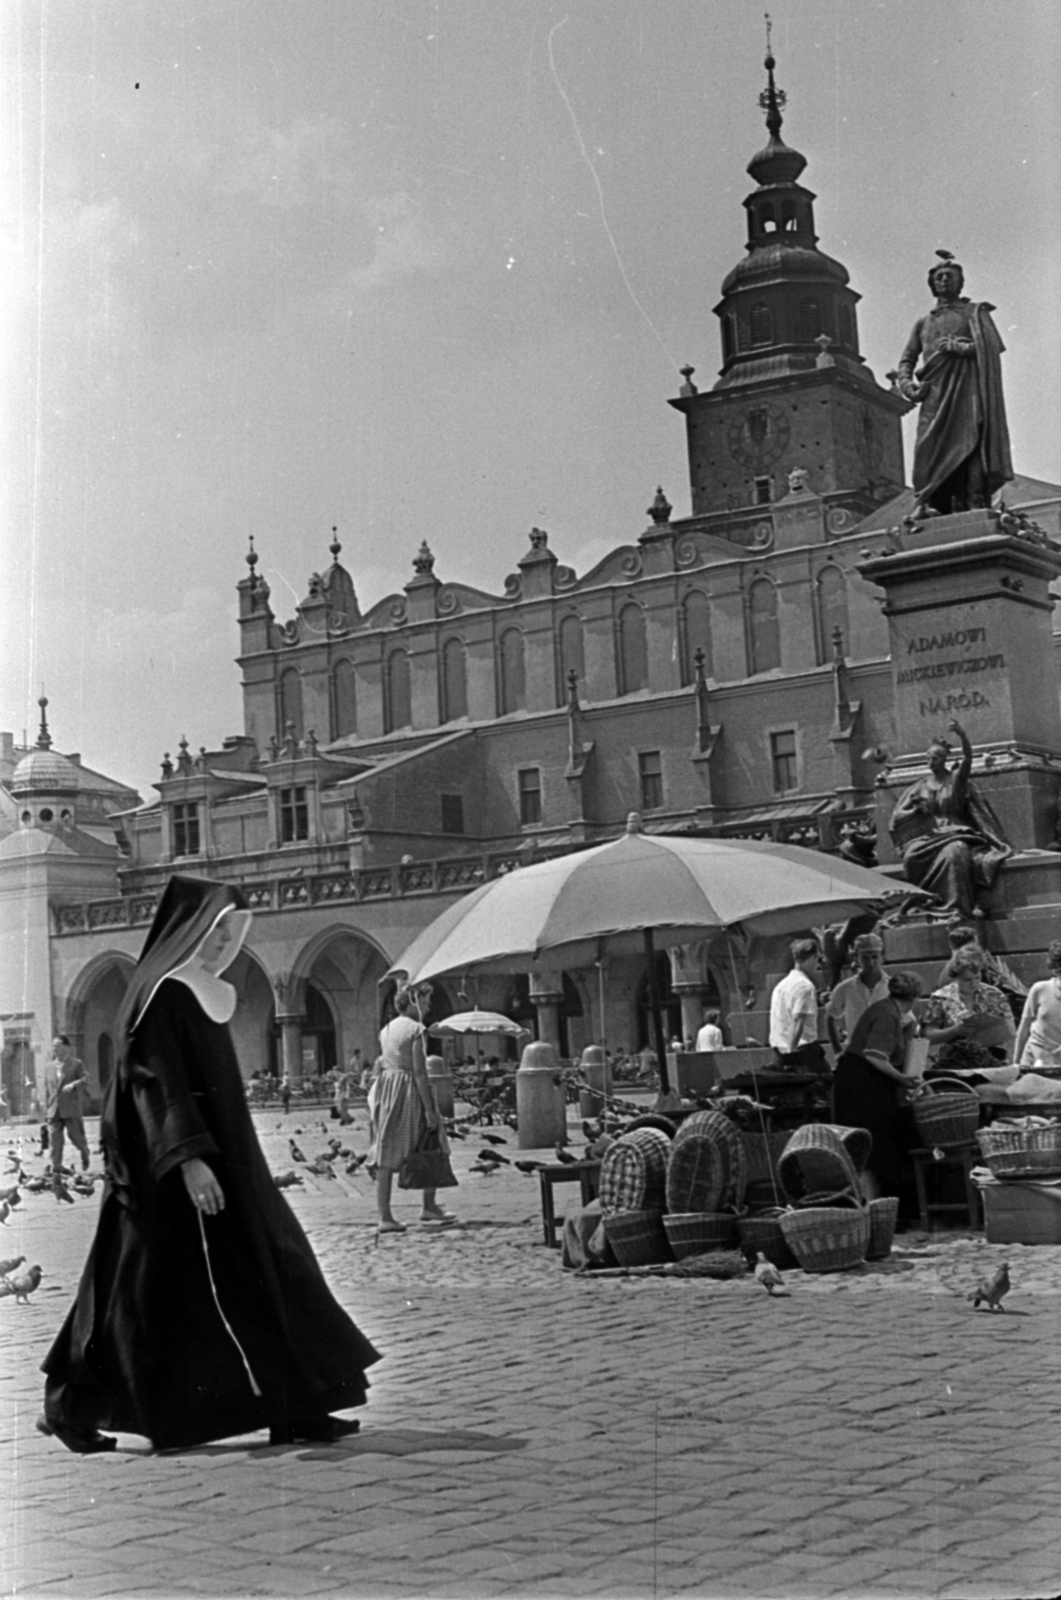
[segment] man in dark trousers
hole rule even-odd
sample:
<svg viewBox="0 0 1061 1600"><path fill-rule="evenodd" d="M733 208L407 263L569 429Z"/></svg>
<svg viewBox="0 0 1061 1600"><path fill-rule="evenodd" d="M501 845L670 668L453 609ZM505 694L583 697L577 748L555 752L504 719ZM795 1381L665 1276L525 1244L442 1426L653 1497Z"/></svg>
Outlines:
<svg viewBox="0 0 1061 1600"><path fill-rule="evenodd" d="M87 1169L90 1163L89 1149L84 1128L82 1091L87 1079L82 1062L73 1056L68 1036L58 1035L53 1042L53 1054L47 1070L47 1115L49 1129L53 1182L61 1183L64 1146L66 1136L80 1153L82 1168Z"/></svg>

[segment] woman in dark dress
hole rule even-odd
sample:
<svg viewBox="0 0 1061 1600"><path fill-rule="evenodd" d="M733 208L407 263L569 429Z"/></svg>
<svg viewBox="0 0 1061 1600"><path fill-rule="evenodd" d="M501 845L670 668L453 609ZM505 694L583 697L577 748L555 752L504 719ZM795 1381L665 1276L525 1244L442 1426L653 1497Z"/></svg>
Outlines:
<svg viewBox="0 0 1061 1600"><path fill-rule="evenodd" d="M380 1357L329 1291L305 1234L275 1184L258 1143L227 1025L235 1010L236 992L220 975L237 956L251 918L239 890L203 880L174 876L167 886L118 1019L119 1057L100 1117L106 1176L97 1230L74 1305L42 1367L47 1376L40 1429L80 1454L115 1448L102 1428L147 1435L157 1449L184 1447L268 1427L272 1443L332 1440L357 1430L358 1423L330 1414L365 1403L368 1385L364 1370Z"/></svg>
<svg viewBox="0 0 1061 1600"><path fill-rule="evenodd" d="M906 1106L908 1090L917 1083L904 1072L906 1048L913 1026L913 1004L922 991L918 975L902 971L888 978L889 996L870 1005L854 1025L845 1050L836 1063L833 1091L833 1116L837 1124L866 1128L872 1136L872 1149L862 1181L868 1198L900 1194L907 1185L907 1153L913 1142Z"/></svg>

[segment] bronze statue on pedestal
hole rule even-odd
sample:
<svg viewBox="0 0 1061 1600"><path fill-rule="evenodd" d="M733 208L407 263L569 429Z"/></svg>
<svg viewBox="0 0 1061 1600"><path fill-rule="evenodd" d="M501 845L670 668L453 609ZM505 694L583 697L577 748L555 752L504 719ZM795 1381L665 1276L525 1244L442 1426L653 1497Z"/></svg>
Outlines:
<svg viewBox="0 0 1061 1600"><path fill-rule="evenodd" d="M936 251L941 261L929 271L928 281L937 305L915 324L897 368L897 388L906 400L921 403L913 466L913 483L917 496L915 520L992 505L992 495L1013 476L1002 388L1000 355L1005 348L990 315L993 306L963 298L964 273L949 251Z"/></svg>

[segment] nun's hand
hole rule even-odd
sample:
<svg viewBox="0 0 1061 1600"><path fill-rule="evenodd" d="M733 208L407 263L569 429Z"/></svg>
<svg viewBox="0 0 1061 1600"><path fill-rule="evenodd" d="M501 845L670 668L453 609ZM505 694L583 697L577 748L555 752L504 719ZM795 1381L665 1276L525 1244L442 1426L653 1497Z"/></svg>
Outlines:
<svg viewBox="0 0 1061 1600"><path fill-rule="evenodd" d="M225 1202L222 1189L209 1165L200 1158L194 1157L183 1163L181 1169L186 1189L196 1209L205 1215L215 1215L224 1208Z"/></svg>

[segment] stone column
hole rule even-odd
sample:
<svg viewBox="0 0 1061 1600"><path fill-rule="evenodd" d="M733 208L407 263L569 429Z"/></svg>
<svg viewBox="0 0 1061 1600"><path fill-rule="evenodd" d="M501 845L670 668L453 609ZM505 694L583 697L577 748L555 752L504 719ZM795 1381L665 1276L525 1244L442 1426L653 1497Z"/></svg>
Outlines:
<svg viewBox="0 0 1061 1600"><path fill-rule="evenodd" d="M560 1029L560 1009L563 999L562 982L558 974L544 973L531 973L529 981L530 998L536 1009L539 1041L552 1045L557 1054L561 1054Z"/></svg>
<svg viewBox="0 0 1061 1600"><path fill-rule="evenodd" d="M688 1039L693 1047L701 1025L704 997L708 989L702 977L701 944L670 947L668 951L671 965L671 991L680 999L683 1042Z"/></svg>
<svg viewBox="0 0 1061 1600"><path fill-rule="evenodd" d="M302 1025L305 1019L304 1014L289 1014L278 1014L277 1020L281 1028L281 1072L286 1074L292 1086L302 1083L304 1075L302 1053Z"/></svg>

